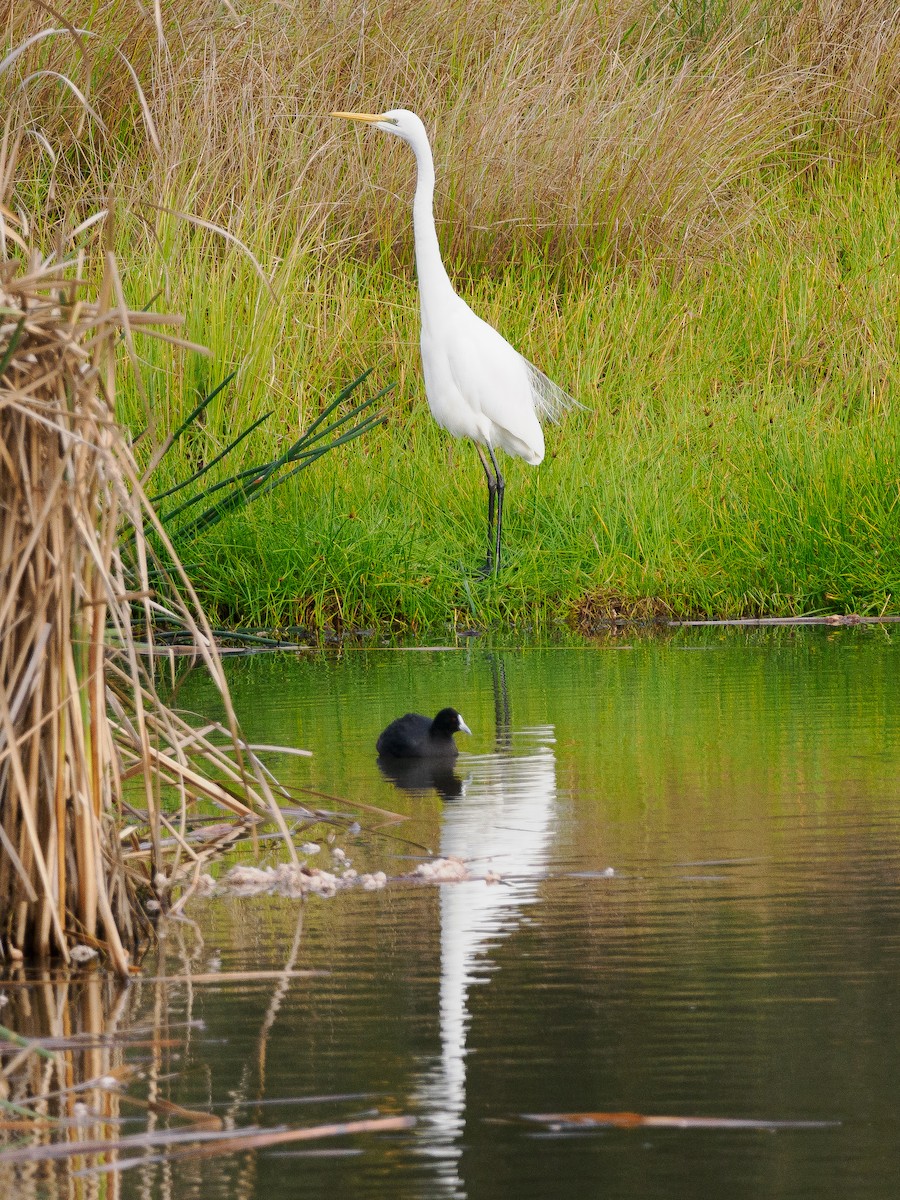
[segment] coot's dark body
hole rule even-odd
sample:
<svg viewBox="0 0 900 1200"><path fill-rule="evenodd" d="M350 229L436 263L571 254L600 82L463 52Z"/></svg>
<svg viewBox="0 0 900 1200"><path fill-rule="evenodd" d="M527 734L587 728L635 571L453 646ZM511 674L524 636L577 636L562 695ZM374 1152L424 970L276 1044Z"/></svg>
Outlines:
<svg viewBox="0 0 900 1200"><path fill-rule="evenodd" d="M456 757L459 752L452 736L458 731L471 732L458 712L452 708L444 708L433 720L423 715L408 713L392 722L380 735L377 742L377 750L380 756L404 758Z"/></svg>

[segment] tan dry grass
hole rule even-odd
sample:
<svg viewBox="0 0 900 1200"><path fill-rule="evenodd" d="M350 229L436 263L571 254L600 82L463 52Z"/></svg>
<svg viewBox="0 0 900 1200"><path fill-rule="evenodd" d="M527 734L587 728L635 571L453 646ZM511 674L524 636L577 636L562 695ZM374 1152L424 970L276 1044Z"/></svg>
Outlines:
<svg viewBox="0 0 900 1200"><path fill-rule="evenodd" d="M107 187L112 176L152 225L149 198L218 222L274 260L303 240L323 251L355 246L367 254L388 247L407 257L411 161L394 146L370 137L359 151L327 115L331 108L377 109L399 104L418 110L435 136L442 237L450 258L489 266L536 241L559 253L678 256L735 230L753 200L749 176L777 162L803 170L821 156L854 154L866 143L896 148L900 139L900 12L896 3L804 0L793 6L770 0L584 2L533 5L523 0L398 4L256 2L229 6L207 0L144 7L129 0L73 0L66 13L91 38L64 31L35 43L7 68L8 84L26 98L32 123L55 145L66 140L70 111L53 71L77 81L107 127L93 126L91 158L60 156L54 169L54 193L75 196ZM50 25L46 9L23 1L9 18L10 45L20 44ZM147 98L143 114L130 76L111 47L127 54ZM388 194L373 204L372 185Z"/></svg>

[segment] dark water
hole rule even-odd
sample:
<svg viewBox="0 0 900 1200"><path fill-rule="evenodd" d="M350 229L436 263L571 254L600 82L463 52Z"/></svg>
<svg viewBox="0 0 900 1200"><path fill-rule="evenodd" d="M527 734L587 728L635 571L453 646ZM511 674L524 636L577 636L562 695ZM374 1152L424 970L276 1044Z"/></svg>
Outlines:
<svg viewBox="0 0 900 1200"><path fill-rule="evenodd" d="M234 970L291 966L328 972L315 978L192 988L140 983L130 997L135 1021L163 1010L171 1023L202 1020L157 1067L172 1072L161 1093L187 1108L212 1108L242 1124L297 1124L398 1113L418 1118L411 1132L351 1137L301 1152L296 1147L125 1172L121 1195L179 1197L556 1197L897 1197L900 1177L900 715L897 632L817 629L795 633L677 635L671 640L541 649L361 650L231 663L230 677L238 710L252 740L314 748L314 759L272 761L291 784L408 815L405 822L373 830L382 818L363 814L364 834L339 840L360 870L411 871L422 846L501 873L504 880L339 893L333 900L199 899L166 941L167 970ZM429 712L454 703L471 728L453 778L412 795L381 775L372 749L379 729L407 709ZM823 1122L822 1127L757 1129L632 1127L573 1133L521 1121L524 1114L626 1111L647 1115ZM211 712L211 696L199 677L191 677L178 698L188 707Z"/></svg>

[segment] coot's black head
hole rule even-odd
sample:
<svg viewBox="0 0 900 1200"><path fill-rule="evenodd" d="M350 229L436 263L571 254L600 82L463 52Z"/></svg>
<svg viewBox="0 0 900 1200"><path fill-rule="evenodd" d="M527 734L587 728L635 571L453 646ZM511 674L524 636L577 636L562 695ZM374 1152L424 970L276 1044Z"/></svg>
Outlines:
<svg viewBox="0 0 900 1200"><path fill-rule="evenodd" d="M431 735L440 737L451 736L457 732L472 733L459 713L453 707L447 707L438 712L432 723L431 730Z"/></svg>

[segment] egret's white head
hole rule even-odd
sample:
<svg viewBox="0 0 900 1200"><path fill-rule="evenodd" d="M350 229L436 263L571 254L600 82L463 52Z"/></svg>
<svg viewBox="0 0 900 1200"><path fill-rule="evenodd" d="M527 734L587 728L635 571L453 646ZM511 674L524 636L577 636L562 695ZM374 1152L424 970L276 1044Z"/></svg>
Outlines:
<svg viewBox="0 0 900 1200"><path fill-rule="evenodd" d="M426 129L422 121L414 112L404 109L393 109L381 114L374 114L338 111L330 113L335 117L345 118L369 124L385 132L399 137L414 147L428 141Z"/></svg>

